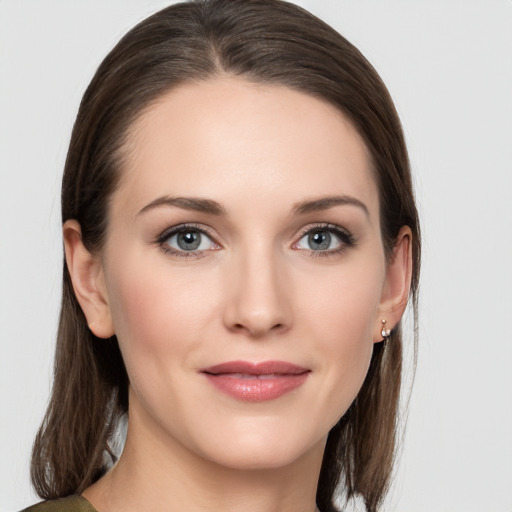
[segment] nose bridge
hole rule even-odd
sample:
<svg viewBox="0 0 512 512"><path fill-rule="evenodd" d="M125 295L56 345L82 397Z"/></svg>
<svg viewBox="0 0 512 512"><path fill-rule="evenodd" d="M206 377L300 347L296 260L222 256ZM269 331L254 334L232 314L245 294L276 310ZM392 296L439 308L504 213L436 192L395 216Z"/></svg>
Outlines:
<svg viewBox="0 0 512 512"><path fill-rule="evenodd" d="M242 331L256 338L263 337L268 333L286 330L291 325L291 305L287 299L286 282L286 273L282 255L263 237L259 241L251 240L251 243L245 243L233 255L232 268L228 270L232 276L228 280L231 291L225 313L226 326L231 330Z"/></svg>

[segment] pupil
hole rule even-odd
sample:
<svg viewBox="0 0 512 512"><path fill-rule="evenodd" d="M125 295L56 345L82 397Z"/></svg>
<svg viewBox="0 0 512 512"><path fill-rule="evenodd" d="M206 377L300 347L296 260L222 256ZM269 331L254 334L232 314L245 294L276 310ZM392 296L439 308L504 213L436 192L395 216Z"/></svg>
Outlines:
<svg viewBox="0 0 512 512"><path fill-rule="evenodd" d="M178 245L181 249L189 251L194 250L198 248L201 242L200 234L196 232L192 232L188 232L180 233L177 238Z"/></svg>
<svg viewBox="0 0 512 512"><path fill-rule="evenodd" d="M325 231L316 232L309 235L309 243L311 248L317 250L326 250L329 248L331 241L331 237L330 233Z"/></svg>

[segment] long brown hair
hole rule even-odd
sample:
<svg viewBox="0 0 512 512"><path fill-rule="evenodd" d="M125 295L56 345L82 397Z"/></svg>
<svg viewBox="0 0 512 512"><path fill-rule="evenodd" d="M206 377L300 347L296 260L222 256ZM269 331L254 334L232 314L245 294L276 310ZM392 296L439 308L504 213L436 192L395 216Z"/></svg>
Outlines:
<svg viewBox="0 0 512 512"><path fill-rule="evenodd" d="M382 235L386 256L391 259L395 241L401 226L408 225L413 233L413 270L411 296L415 312L420 260L419 224L413 194L408 157L400 122L389 94L375 70L354 46L322 21L297 6L278 0L199 0L173 5L147 18L127 33L103 61L83 97L72 133L62 184L62 221L75 218L81 225L84 245L93 253L101 250L107 226L109 199L119 180L128 130L136 118L162 95L178 84L205 80L220 74L239 76L254 82L284 85L328 101L349 118L364 140L373 159L374 176L379 192ZM107 341L94 338L74 295L68 270L64 263L62 303L55 361L53 389L48 409L34 444L31 473L34 487L42 498L51 499L81 492L104 474L115 457L110 447L120 419L128 409L128 378L115 337ZM377 510L387 492L395 454L402 360L402 337L400 324L385 342L375 345L368 375L355 401L329 434L317 491L317 506L324 512L335 511L338 490L347 498L361 496L369 512Z"/></svg>

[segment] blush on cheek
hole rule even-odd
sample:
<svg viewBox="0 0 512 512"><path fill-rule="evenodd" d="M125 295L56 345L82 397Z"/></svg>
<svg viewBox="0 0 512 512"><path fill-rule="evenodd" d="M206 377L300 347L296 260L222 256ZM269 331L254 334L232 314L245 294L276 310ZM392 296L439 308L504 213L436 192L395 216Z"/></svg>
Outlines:
<svg viewBox="0 0 512 512"><path fill-rule="evenodd" d="M137 274L135 265L132 265L128 274L116 275L113 284L113 293L112 308L114 325L121 345L129 344L132 350L137 350L139 346L145 350L151 349L156 354L172 347L172 351L179 351L181 346L189 348L194 343L195 335L201 330L197 320L212 315L208 305L211 300L200 300L204 295L204 286L180 274L169 275L169 269L152 269L151 272L141 271Z"/></svg>
<svg viewBox="0 0 512 512"><path fill-rule="evenodd" d="M357 273L357 279L341 276L337 282L343 284L338 286L327 286L323 288L324 293L308 297L309 305L316 304L315 311L309 314L315 321L318 338L323 341L319 351L329 355L327 361L331 373L332 385L325 388L338 390L330 398L337 416L333 418L334 423L344 414L358 393L367 374L373 350L373 328L377 313L380 297L379 288L373 285L365 286L365 273ZM322 335L318 336L319 331Z"/></svg>

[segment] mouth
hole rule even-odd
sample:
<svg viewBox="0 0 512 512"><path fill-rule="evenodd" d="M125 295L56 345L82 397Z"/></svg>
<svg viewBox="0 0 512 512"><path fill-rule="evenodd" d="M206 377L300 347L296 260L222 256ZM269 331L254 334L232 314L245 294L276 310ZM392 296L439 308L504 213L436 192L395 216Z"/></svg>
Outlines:
<svg viewBox="0 0 512 512"><path fill-rule="evenodd" d="M257 363L242 361L230 361L199 370L213 386L222 392L238 400L253 402L261 402L276 399L296 389L306 381L311 371L306 368L291 363L280 361L268 361Z"/></svg>

